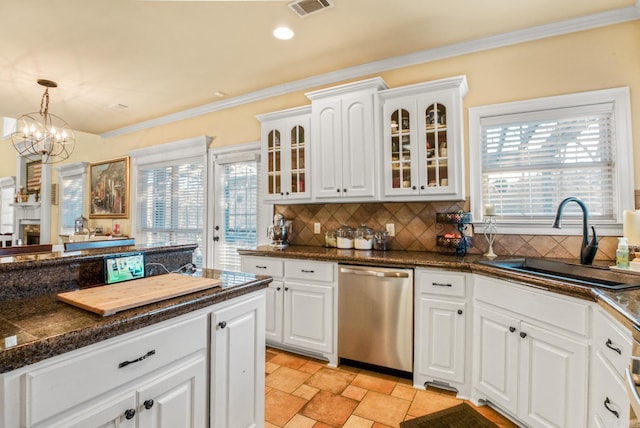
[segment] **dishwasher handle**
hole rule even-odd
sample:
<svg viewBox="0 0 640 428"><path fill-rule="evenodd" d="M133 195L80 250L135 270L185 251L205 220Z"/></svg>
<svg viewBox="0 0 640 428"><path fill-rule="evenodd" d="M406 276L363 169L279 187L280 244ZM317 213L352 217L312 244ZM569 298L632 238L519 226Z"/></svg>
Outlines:
<svg viewBox="0 0 640 428"><path fill-rule="evenodd" d="M355 269L351 268L341 267L340 269L340 273L360 275L367 276L381 277L404 278L409 278L409 273L401 271L393 271L370 269Z"/></svg>

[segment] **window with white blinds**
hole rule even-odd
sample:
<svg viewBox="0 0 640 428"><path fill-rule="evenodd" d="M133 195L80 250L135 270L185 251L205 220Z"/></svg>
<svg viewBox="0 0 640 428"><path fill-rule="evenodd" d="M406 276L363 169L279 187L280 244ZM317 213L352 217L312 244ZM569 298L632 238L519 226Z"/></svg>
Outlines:
<svg viewBox="0 0 640 428"><path fill-rule="evenodd" d="M84 215L84 211L86 180L86 163L74 163L58 167L59 187L59 234L64 235L72 235L75 231L75 219Z"/></svg>
<svg viewBox="0 0 640 428"><path fill-rule="evenodd" d="M13 226L15 208L11 205L14 201L14 197L16 193L15 177L4 177L0 179L0 233L14 233Z"/></svg>
<svg viewBox="0 0 640 428"><path fill-rule="evenodd" d="M238 248L250 248L255 247L257 240L258 210L258 164L256 160L219 164L215 168L221 168L220 185L216 204L222 209L221 218L222 224L218 233L220 238L219 244L216 248L217 268L227 270L240 270L240 258Z"/></svg>
<svg viewBox="0 0 640 428"><path fill-rule="evenodd" d="M150 244L171 242L180 244L197 243L201 246L203 242L205 199L205 182L203 157L179 160L174 164L150 164L139 167L137 175L137 211L136 240L141 243ZM194 261L198 266L202 266L202 252L197 250L194 254Z"/></svg>
<svg viewBox="0 0 640 428"><path fill-rule="evenodd" d="M633 168L625 158L631 157L630 141L626 141L625 131L617 129L621 123L619 116L624 114L614 100L572 105L567 95L564 103L557 97L545 108L540 108L539 100L533 101L529 111L525 102L519 102L511 112L505 104L502 114L496 114L496 105L484 116L482 108L470 109L470 145L475 144L479 151L476 156L471 148L472 180L477 180L474 187L474 219L482 218L482 205L494 204L498 222L502 224L551 226L559 203L566 197L575 196L583 200L589 209L590 223L612 225L621 223L622 207L630 208L633 197ZM583 214L577 204L568 204L563 217L576 222ZM479 141L473 141L474 132Z"/></svg>

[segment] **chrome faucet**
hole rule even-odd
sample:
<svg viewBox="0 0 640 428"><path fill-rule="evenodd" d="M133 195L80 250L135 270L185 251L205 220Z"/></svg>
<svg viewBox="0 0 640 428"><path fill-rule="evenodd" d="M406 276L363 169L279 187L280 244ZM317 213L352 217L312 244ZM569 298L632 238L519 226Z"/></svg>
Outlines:
<svg viewBox="0 0 640 428"><path fill-rule="evenodd" d="M576 202L582 210L583 214L583 236L580 254L580 261L582 265L591 265L598 249L598 240L594 225L591 227L593 236L589 240L588 231L588 209L582 200L576 197L568 197L561 202L558 207L554 223L552 227L559 229L561 228L561 218L563 211L565 205L570 202Z"/></svg>

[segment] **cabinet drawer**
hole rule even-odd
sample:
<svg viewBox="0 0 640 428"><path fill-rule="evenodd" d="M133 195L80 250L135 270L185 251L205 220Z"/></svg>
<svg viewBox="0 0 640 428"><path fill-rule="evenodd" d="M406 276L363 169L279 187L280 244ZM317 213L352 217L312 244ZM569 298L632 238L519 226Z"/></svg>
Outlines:
<svg viewBox="0 0 640 428"><path fill-rule="evenodd" d="M200 350L205 350L207 345L207 319L205 314L196 317L192 317L179 321L170 321L116 338L61 356L24 373L25 389L26 416L28 425L36 424L56 414L150 373L164 366Z"/></svg>
<svg viewBox="0 0 640 428"><path fill-rule="evenodd" d="M605 360L605 358L600 352L596 352L593 361L593 373L590 382L590 398L591 410L593 417L597 423L596 426L600 426L610 428L628 428L630 415L630 402L622 379L615 375L616 373Z"/></svg>
<svg viewBox="0 0 640 428"><path fill-rule="evenodd" d="M424 269L416 269L415 273L416 289L420 293L440 295L455 297L466 297L465 277L464 274L438 272Z"/></svg>
<svg viewBox="0 0 640 428"><path fill-rule="evenodd" d="M577 299L558 295L548 291L541 290L493 278L474 275L474 298L510 311L519 317L526 317L544 323L558 329L584 336L589 334L589 319L590 308L587 302L583 303Z"/></svg>
<svg viewBox="0 0 640 428"><path fill-rule="evenodd" d="M301 279L325 282L335 282L335 270L337 265L335 263L304 260L285 260L285 275L287 279Z"/></svg>
<svg viewBox="0 0 640 428"><path fill-rule="evenodd" d="M596 347L615 369L622 378L624 376L625 368L628 366L631 355L632 341L631 332L626 329L613 320L599 308L594 312L593 325L593 342Z"/></svg>
<svg viewBox="0 0 640 428"><path fill-rule="evenodd" d="M241 260L241 268L244 272L262 275L266 275L280 278L284 276L284 271L283 260L275 258L252 256L243 256Z"/></svg>

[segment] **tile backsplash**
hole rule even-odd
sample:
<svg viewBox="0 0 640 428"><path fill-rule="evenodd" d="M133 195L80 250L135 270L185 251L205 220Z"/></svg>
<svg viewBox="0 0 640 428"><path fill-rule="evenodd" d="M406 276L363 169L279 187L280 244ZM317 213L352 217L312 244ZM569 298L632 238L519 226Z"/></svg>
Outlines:
<svg viewBox="0 0 640 428"><path fill-rule="evenodd" d="M286 219L293 221L292 245L325 246L324 238L326 230L334 230L345 224L355 228L363 223L375 230L382 229L388 223L395 224L396 236L390 239L390 249L395 250L442 252L447 251L436 246L436 237L450 231L454 231L454 226L436 223L436 213L441 212L469 211L469 200L465 202L405 202L383 203L346 203L287 205L275 205L275 212L283 214ZM548 257L578 259L582 236L502 235L497 235L493 248L496 254L502 256ZM615 260L617 237L600 237L596 260ZM470 230L464 234L473 233L474 239L473 247L468 249L468 254L482 254L487 251L488 245L480 226L474 231ZM321 223L321 234L314 234L314 223ZM638 201L638 191L635 199Z"/></svg>

